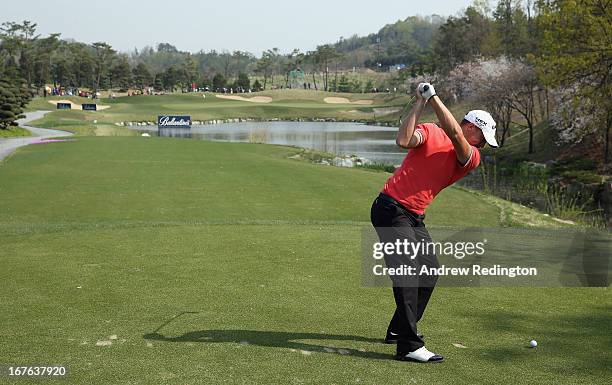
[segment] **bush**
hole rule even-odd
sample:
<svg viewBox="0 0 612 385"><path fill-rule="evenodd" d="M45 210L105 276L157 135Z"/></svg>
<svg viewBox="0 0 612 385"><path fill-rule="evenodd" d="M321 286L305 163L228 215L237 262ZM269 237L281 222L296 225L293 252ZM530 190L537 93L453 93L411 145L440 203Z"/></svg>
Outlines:
<svg viewBox="0 0 612 385"><path fill-rule="evenodd" d="M392 173L395 171L395 166L391 164L381 163L371 163L369 164L357 165L356 168L360 168L387 172Z"/></svg>
<svg viewBox="0 0 612 385"><path fill-rule="evenodd" d="M602 176L601 176L594 172L589 170L569 170L561 173L561 175L564 179L568 179L574 181L585 184L596 184L602 183Z"/></svg>
<svg viewBox="0 0 612 385"><path fill-rule="evenodd" d="M589 159L585 158L574 158L572 159L567 159L561 160L557 162L551 167L551 171L557 174L561 174L564 172L575 170L595 170L597 166L595 162Z"/></svg>

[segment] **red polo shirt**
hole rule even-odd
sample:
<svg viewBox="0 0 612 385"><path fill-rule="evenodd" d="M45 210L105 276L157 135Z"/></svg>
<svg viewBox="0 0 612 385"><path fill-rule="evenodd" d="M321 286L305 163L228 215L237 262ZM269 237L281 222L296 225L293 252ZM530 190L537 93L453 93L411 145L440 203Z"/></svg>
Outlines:
<svg viewBox="0 0 612 385"><path fill-rule="evenodd" d="M464 166L458 162L452 142L441 128L431 122L416 126L415 135L420 138L420 145L410 150L401 165L387 181L384 186L382 192L392 197L412 212L423 215L425 210L439 192L463 177L480 164L480 154L477 148L472 146L472 153L470 158Z"/></svg>

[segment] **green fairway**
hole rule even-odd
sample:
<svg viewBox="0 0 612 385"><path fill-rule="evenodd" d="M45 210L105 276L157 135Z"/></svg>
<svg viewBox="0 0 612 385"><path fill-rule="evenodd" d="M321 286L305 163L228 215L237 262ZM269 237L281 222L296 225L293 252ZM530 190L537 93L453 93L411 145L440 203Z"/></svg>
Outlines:
<svg viewBox="0 0 612 385"><path fill-rule="evenodd" d="M109 105L110 108L93 112L76 109L55 111L34 123L37 127L64 129L78 133L93 134L101 136L120 135L129 135L131 131L117 127L114 123L121 122L156 122L159 114L191 115L192 120L205 121L239 118L260 120L279 119L283 120L300 119L324 119L381 121L397 122L399 112L392 113L410 102L410 97L391 94L341 94L318 91L280 90L248 94L242 94L242 98L263 97L271 98L271 102L267 103L224 99L208 93L204 99L201 93L193 94L170 94L166 95L121 97L114 99L101 99L98 103L102 105ZM49 102L66 99L78 104L91 103L91 99L76 97L50 97L34 99L27 107L31 110L48 110L56 108ZM326 103L325 98L338 97L348 99L350 103ZM351 104L360 100L371 102L371 104ZM224 95L234 97L238 95Z"/></svg>
<svg viewBox="0 0 612 385"><path fill-rule="evenodd" d="M421 325L429 348L446 356L446 362L435 366L392 361L394 347L380 343L394 307L391 289L361 287L361 230L369 224L369 206L389 174L319 165L287 158L300 149L279 146L136 137L81 137L75 141L23 147L0 164L0 254L2 287L0 363L69 365L68 384L439 384L509 383L516 384L606 384L609 379L612 300L606 288L437 288ZM522 223L552 226L555 222L530 210L454 187L442 192L428 212L427 225L494 227ZM119 99L107 112L116 111L118 120L155 114L147 104L158 97L133 97L143 102L124 107ZM70 111L51 114L47 123L58 119L93 120L93 113ZM527 348L530 339L538 339L538 349ZM269 107L248 104L255 112ZM202 119L218 109L202 111ZM220 106L235 101L210 101Z"/></svg>

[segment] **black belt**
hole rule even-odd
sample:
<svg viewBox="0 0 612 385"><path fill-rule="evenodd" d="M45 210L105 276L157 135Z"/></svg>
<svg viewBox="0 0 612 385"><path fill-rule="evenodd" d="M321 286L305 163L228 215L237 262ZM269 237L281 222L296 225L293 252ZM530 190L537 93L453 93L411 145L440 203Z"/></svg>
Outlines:
<svg viewBox="0 0 612 385"><path fill-rule="evenodd" d="M380 193L378 197L382 200L395 205L411 214L412 215L418 218L423 219L425 218L425 216L420 214L415 213L407 208L395 199L388 195L383 193Z"/></svg>

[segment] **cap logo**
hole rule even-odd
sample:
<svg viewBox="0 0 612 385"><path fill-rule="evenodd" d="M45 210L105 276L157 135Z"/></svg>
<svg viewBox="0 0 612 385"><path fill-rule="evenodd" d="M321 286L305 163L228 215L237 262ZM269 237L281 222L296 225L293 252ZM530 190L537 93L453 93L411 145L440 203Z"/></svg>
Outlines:
<svg viewBox="0 0 612 385"><path fill-rule="evenodd" d="M482 126L487 127L487 123L483 120L477 117L475 117L475 119L476 123L482 127Z"/></svg>

